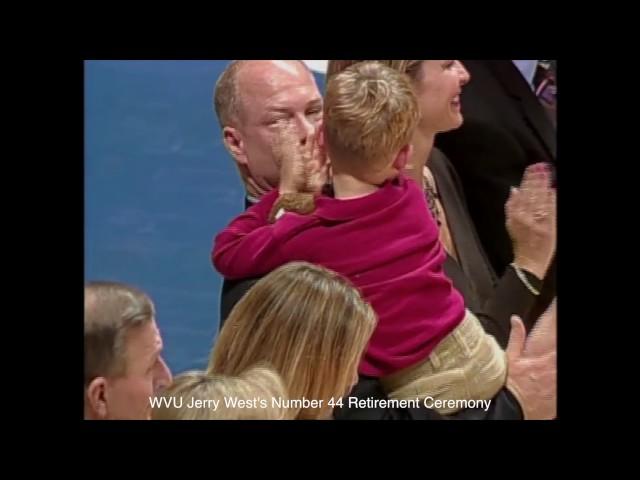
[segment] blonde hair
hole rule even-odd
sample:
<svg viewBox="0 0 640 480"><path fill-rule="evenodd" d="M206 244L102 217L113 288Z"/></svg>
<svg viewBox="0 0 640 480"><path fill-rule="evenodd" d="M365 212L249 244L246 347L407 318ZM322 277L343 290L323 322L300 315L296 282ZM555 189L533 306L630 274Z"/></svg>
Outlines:
<svg viewBox="0 0 640 480"><path fill-rule="evenodd" d="M163 392L160 405L152 409L152 419L157 420L278 420L285 419L287 415L286 409L274 399L287 399L284 385L279 375L267 367L261 366L252 368L235 377L209 374L202 371L190 371L178 375L168 389ZM193 400L200 402L197 406L190 406Z"/></svg>
<svg viewBox="0 0 640 480"><path fill-rule="evenodd" d="M355 63L329 77L325 94L324 111L324 122L327 148L335 170L345 170L353 174L382 171L390 165L393 160L392 156L404 146L409 144L419 118L418 102L409 78L395 70L376 62Z"/></svg>
<svg viewBox="0 0 640 480"><path fill-rule="evenodd" d="M127 367L126 348L126 339L130 331L153 320L155 316L154 306L150 298L143 292L133 287L121 283L101 281L89 282L85 287L84 334L84 382L86 387L95 377L119 376L124 375Z"/></svg>
<svg viewBox="0 0 640 480"><path fill-rule="evenodd" d="M421 73L420 66L424 60L329 60L326 75L327 80L334 75L355 64L365 62L375 62L384 65L401 73L406 73L413 81L418 80Z"/></svg>
<svg viewBox="0 0 640 480"><path fill-rule="evenodd" d="M259 280L234 308L220 333L210 358L209 371L233 376L256 362L267 362L279 372L285 382L290 399L300 401L304 399L322 401L321 408L299 408L292 412L297 419L323 418L333 409L327 404L332 397L336 400L346 394L351 386L363 353L376 324L376 314L349 282L330 270L304 262L293 262L281 267Z"/></svg>

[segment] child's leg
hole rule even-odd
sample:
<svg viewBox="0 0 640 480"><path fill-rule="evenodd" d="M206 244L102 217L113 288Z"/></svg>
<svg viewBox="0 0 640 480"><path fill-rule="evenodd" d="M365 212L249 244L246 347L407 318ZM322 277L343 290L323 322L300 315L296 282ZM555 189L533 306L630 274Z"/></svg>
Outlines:
<svg viewBox="0 0 640 480"><path fill-rule="evenodd" d="M466 406L460 402L456 405L445 405L437 408L437 401L458 400L489 400L504 386L506 379L506 355L492 336L486 333L477 318L468 310L464 319L458 327L440 342L428 358L419 364L408 368L381 379L390 398L409 399L432 397L434 408L442 414L452 414Z"/></svg>

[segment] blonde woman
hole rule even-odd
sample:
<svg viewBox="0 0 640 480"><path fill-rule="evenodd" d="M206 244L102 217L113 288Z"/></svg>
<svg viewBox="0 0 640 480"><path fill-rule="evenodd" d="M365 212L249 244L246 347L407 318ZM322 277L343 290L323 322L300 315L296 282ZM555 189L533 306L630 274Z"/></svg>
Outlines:
<svg viewBox="0 0 640 480"><path fill-rule="evenodd" d="M285 387L279 375L270 368L262 367L254 367L236 376L213 375L202 371L192 371L183 373L175 377L171 385L155 403L152 413L153 420L279 420L287 418L288 412L282 405L287 398Z"/></svg>
<svg viewBox="0 0 640 480"><path fill-rule="evenodd" d="M363 301L359 293L352 285L337 274L321 267L302 262L292 262L277 269L257 282L234 308L219 335L211 355L208 371L215 374L237 375L259 361L269 363L282 377L290 399L282 404L287 410L287 417L299 419L320 419L329 418L335 405L349 392L358 379L357 371L364 350L375 327L376 317L371 307Z"/></svg>

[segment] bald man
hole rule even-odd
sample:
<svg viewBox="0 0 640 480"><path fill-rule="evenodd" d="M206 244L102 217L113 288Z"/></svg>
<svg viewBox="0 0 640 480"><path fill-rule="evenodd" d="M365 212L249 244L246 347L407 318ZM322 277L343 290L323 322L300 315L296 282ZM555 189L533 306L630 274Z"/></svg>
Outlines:
<svg viewBox="0 0 640 480"><path fill-rule="evenodd" d="M295 127L303 144L311 138L322 117L322 97L312 74L302 61L271 60L246 61L241 60L230 63L217 82L214 95L214 107L220 123L225 146L235 161L246 189L248 206L270 190L278 186L280 177L280 164L273 150L273 143L280 128L284 126Z"/></svg>
<svg viewBox="0 0 640 480"><path fill-rule="evenodd" d="M322 97L312 73L301 60L235 60L230 63L217 81L214 92L214 108L222 130L223 142L235 162L246 191L245 208L249 208L271 189L278 187L280 179L280 163L273 150L273 145L280 128L288 126L293 127L300 134L299 141L304 144L312 137L322 117ZM248 279L241 281L224 281L221 296L220 329L235 304L257 279Z"/></svg>

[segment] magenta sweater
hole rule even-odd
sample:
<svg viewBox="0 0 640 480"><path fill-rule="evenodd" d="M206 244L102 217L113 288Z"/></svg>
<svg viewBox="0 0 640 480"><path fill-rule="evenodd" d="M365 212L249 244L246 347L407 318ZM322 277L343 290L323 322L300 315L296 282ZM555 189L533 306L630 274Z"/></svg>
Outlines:
<svg viewBox="0 0 640 480"><path fill-rule="evenodd" d="M216 237L212 255L213 264L222 275L230 279L263 275L290 261L305 261L324 266L345 276L356 286L378 314L378 324L365 353L360 368L362 374L379 377L420 362L427 357L437 344L461 322L464 316L464 300L444 274L443 265L446 255L439 240L437 225L429 213L424 193L413 180L402 176L395 180L387 182L377 191L367 196L348 200L340 200L325 196L316 199L316 210L308 216L288 212L273 224L268 224L268 215L278 195L277 189L263 197L260 202L235 219Z"/></svg>

